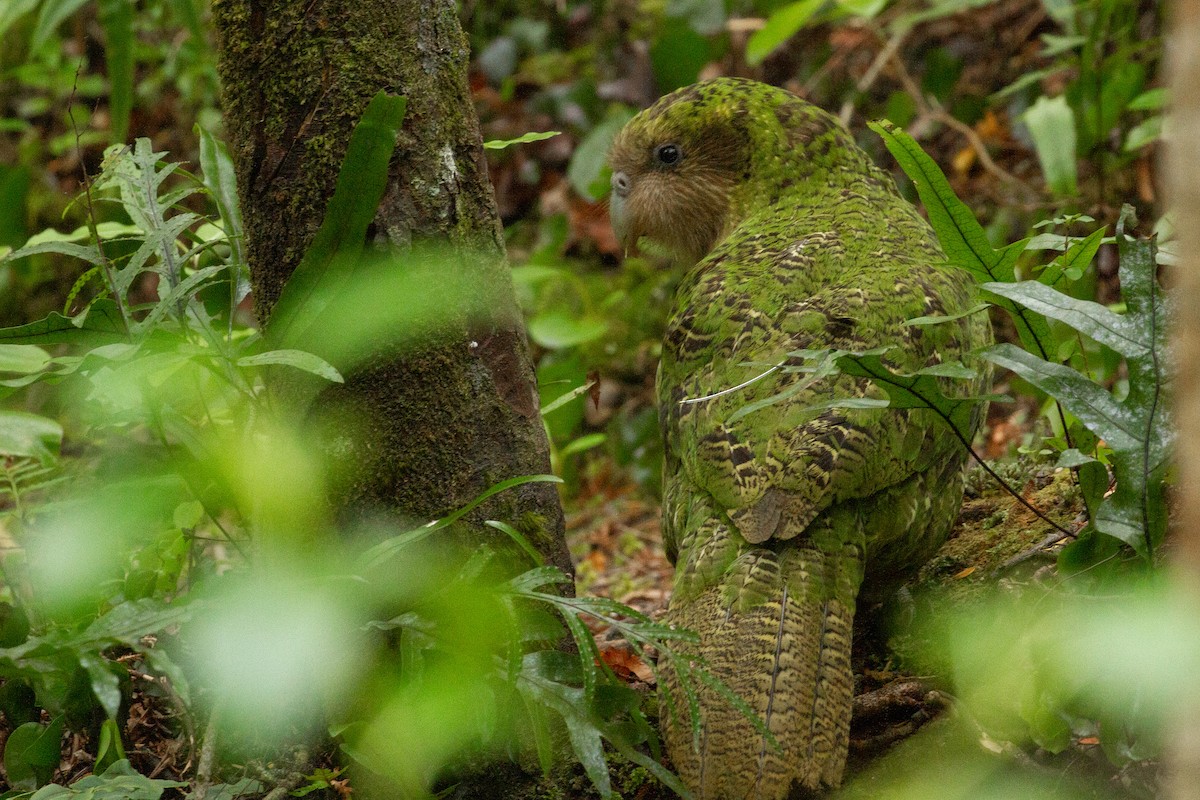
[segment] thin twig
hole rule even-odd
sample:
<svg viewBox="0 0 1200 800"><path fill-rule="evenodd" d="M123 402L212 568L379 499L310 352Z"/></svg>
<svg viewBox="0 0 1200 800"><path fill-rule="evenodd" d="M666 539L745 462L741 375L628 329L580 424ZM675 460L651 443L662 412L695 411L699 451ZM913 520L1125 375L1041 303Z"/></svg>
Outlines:
<svg viewBox="0 0 1200 800"><path fill-rule="evenodd" d="M193 791L191 797L195 800L204 800L208 789L212 783L219 724L223 704L218 700L211 712L205 731L197 766Z"/></svg>
<svg viewBox="0 0 1200 800"><path fill-rule="evenodd" d="M968 452L979 464L1001 487L1040 519L1054 528L1065 537L1072 537L1076 534L1059 524L1035 507L1001 477L977 454L973 447L952 424L950 426L956 435L966 448Z"/></svg>
<svg viewBox="0 0 1200 800"><path fill-rule="evenodd" d="M1046 548L1058 543L1068 538L1073 538L1074 534L1066 534L1060 531L1055 531L1044 538L1041 542L1003 562L994 572L998 574L1026 561L1041 552Z"/></svg>
<svg viewBox="0 0 1200 800"><path fill-rule="evenodd" d="M977 132L970 126L956 118L944 109L936 98L925 94L906 67L902 60L893 52L891 60L901 84L917 105L921 114L944 124L961 134L968 142L978 157L982 167L1003 181L1019 188L1031 197L1040 197L1039 193L1023 181L997 165L988 152L986 146Z"/></svg>
<svg viewBox="0 0 1200 800"><path fill-rule="evenodd" d="M860 95L864 94L873 86L887 63L895 57L912 28L900 27L889 38L866 72L856 85L856 94ZM844 127L848 127L855 105L854 100L847 100L840 111L839 118ZM877 35L882 36L882 31L872 26Z"/></svg>
<svg viewBox="0 0 1200 800"><path fill-rule="evenodd" d="M1051 519L1027 500L1005 480L995 472L975 450L969 439L955 425L948 414L944 412L933 402L922 394L914 387L903 386L892 380L893 384L899 386L925 403L927 407L943 420L967 451L992 478L1006 491L1036 516L1066 536L1074 536L1074 533ZM871 377L879 381L891 379L891 374L879 375L871 371Z"/></svg>

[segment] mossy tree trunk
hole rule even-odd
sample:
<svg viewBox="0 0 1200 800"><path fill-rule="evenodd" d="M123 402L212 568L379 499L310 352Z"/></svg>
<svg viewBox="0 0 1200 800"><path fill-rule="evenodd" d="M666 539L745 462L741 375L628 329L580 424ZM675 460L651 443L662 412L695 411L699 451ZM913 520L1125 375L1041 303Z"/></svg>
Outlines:
<svg viewBox="0 0 1200 800"><path fill-rule="evenodd" d="M382 358L347 376L345 385L324 391L313 409L351 409L355 421L337 447L343 454L334 502L349 515L393 514L419 520L445 515L503 479L549 471L548 447L540 417L527 343L508 271L501 231L466 78L468 50L453 0L213 0L213 11L219 35L226 134L236 165L257 315L269 328L271 309L322 221L353 128L373 95L382 90L407 97L407 112L389 169L389 185L374 219L374 241L404 249L427 242L446 243L456 255L441 266L456 271L467 296L454 298L438 335L407 343L401 356ZM498 533L480 522L492 517L517 523L550 562L570 572L560 506L553 484L533 483L498 494L473 514L474 536L496 542ZM482 302L491 308L485 321L461 311Z"/></svg>

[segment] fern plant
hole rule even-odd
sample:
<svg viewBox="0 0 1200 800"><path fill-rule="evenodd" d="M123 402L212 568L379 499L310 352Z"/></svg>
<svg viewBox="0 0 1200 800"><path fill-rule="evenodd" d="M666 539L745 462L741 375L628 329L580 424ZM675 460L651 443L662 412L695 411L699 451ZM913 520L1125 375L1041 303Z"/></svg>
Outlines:
<svg viewBox="0 0 1200 800"><path fill-rule="evenodd" d="M1055 400L1066 444L1058 463L1077 472L1091 521L1064 556L1064 564L1093 563L1112 554L1115 542L1123 542L1147 560L1152 560L1166 530L1166 484L1173 433L1167 409L1170 379L1165 352L1167 313L1164 296L1157 283L1155 248L1152 240L1137 240L1124 233L1125 214L1117 232L1121 289L1127 313L1120 314L1095 302L1080 300L1054 287L1084 272L1103 241L1103 229L1075 241L1039 271L1036 280L1017 280L1015 265L1032 242L1029 238L996 250L968 208L956 197L941 171L910 137L887 122L872 125L916 187L951 264L976 276L982 298L1010 314L1021 344L998 344L980 353L982 357L1021 376ZM1123 357L1129 374L1128 389L1119 397L1086 374L1059 362L1062 340L1082 335ZM1116 489L1110 495L1107 465L1111 462ZM1067 333L1055 333L1048 320L1058 322Z"/></svg>
<svg viewBox="0 0 1200 800"><path fill-rule="evenodd" d="M404 270L359 273L384 257L364 246L404 110L403 99L381 94L371 102L352 139L325 221L277 304L269 330L262 335L237 324L246 284L232 166L219 143L202 134L202 179L187 175L144 140L109 150L100 176L79 200L94 209L88 226L68 234L44 234L4 258L6 262L43 252L67 253L86 265L65 309L27 325L0 330L0 383L9 394L37 382L60 388L71 407L67 437L79 439L76 458L57 458L62 426L37 416L20 443L8 438L0 415L0 449L14 458L7 483L30 524L18 534L30 567L12 575L8 626L0 619L0 711L20 723L3 756L25 791L53 780L63 730L96 717L97 782L79 791L133 785L122 741L123 668L105 655L132 650L190 711L198 708L192 685L224 697L231 686L272 694L243 676L240 658L265 663L264 684L310 660L308 649L276 663L281 647L240 656L273 641L320 648L320 662L373 664L352 687L319 668L303 684L306 699L320 697L346 754L416 796L429 792L438 774L463 765L463 755L518 745L509 756L533 755L545 770L564 754L564 740L602 796L614 798L606 745L681 793L686 790L657 760L657 740L636 693L605 664L584 618L613 627L644 657L686 636L608 600L567 597L555 590L568 576L544 565L525 537L510 522L491 521L497 542L463 558L428 559L419 551L489 496L545 475L502 482L453 515L399 534L342 530L329 517L320 474L327 467L290 424L322 387L363 356L385 326L402 333L415 316L402 302ZM316 595L345 612L318 640L277 604L280 595L322 614ZM145 637L173 628L203 657L181 665ZM441 725L466 687L480 726ZM51 587L54 552L68 552L86 568ZM242 695L229 695L210 730L235 729ZM60 493L25 504L26 488L66 475ZM427 746L429 727L415 724L423 708L442 729L448 750ZM384 294L389 313L373 319L356 303ZM229 579L214 580L213 550L228 548ZM196 790L235 795L241 783L216 784L205 777ZM252 618L254 640L234 647L227 638ZM500 552L525 553L533 566L505 563ZM211 219L195 210L205 194L219 211ZM230 651L240 654L232 680L221 671ZM415 742L412 752L389 752L398 740ZM346 335L333 345L323 334L340 328ZM299 349L314 341L329 359ZM99 209L112 209L125 218L101 220ZM285 693L279 715L298 703ZM573 640L576 655L559 650L564 639ZM392 709L386 697L406 698Z"/></svg>

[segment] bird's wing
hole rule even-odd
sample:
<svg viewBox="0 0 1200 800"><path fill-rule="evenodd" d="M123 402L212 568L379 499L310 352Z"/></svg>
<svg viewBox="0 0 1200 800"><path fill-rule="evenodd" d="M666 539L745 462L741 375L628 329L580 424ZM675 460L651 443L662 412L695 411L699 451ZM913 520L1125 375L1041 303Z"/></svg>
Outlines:
<svg viewBox="0 0 1200 800"><path fill-rule="evenodd" d="M687 492L701 489L750 543L795 537L822 511L836 503L866 497L909 478L958 445L951 436L930 436L939 421L928 411L870 407L829 407L833 399L886 398L884 392L864 379L838 374L817 378L776 366L802 363L788 354L799 350L892 348L883 358L897 369L913 370L937 361L939 344L960 329L954 323L930 328L904 325L906 319L964 308L967 297L962 278L932 264L893 258L867 264L864 269L839 270L825 261L844 259L844 248L836 236L823 234L776 254L755 252L755 263L742 263L718 250L696 272L666 338L660 380L660 398L668 449L666 504L669 515L684 515L666 528L686 531ZM843 275L842 279L796 299L786 279L790 269Z"/></svg>

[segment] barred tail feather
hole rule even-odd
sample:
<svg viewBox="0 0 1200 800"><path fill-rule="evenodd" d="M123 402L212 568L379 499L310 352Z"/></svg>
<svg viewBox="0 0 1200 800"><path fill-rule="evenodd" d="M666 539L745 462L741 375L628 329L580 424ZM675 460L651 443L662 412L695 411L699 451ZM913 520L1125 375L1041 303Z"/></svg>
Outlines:
<svg viewBox="0 0 1200 800"><path fill-rule="evenodd" d="M746 551L730 566L723 583L672 605L670 621L701 634L696 649L677 653L695 665L706 664L710 673L746 702L775 738L774 744L743 713L712 689L698 684L701 730L699 752L694 745L687 700L674 669L663 669L663 690L671 695L663 710L664 738L678 773L700 800L784 800L794 782L811 789L840 783L848 746L853 684L850 657L854 599L861 573L860 550L850 545L828 552L795 541L778 554L765 548Z"/></svg>

